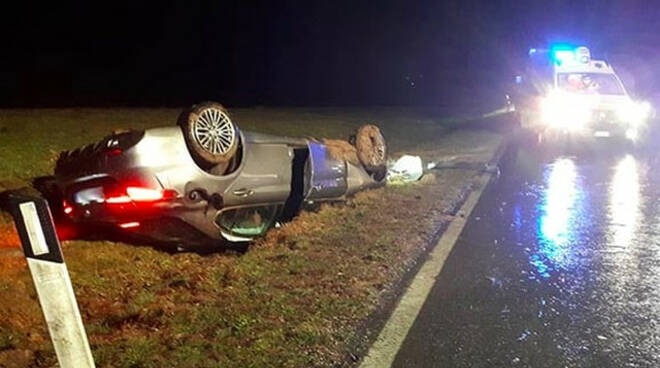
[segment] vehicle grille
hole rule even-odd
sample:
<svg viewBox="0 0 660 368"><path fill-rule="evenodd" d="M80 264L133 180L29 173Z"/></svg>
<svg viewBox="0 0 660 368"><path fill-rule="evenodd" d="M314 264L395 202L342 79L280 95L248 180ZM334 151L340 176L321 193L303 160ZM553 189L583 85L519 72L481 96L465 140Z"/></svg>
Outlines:
<svg viewBox="0 0 660 368"><path fill-rule="evenodd" d="M592 117L592 121L596 123L613 123L617 122L618 118L616 113L612 110L596 110L595 112L594 110Z"/></svg>

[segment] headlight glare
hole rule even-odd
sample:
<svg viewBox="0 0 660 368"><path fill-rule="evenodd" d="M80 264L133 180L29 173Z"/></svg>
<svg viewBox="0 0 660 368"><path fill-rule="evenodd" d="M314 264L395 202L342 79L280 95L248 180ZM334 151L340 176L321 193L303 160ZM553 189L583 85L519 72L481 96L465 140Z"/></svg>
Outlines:
<svg viewBox="0 0 660 368"><path fill-rule="evenodd" d="M631 101L623 106L617 110L617 115L620 120L627 122L633 125L638 125L642 124L651 117L652 110L651 105L647 102L635 102Z"/></svg>
<svg viewBox="0 0 660 368"><path fill-rule="evenodd" d="M591 119L591 109L587 106L582 101L570 98L570 97L555 93L552 93L542 101L541 110L544 123L550 127L567 130L577 130L582 128Z"/></svg>

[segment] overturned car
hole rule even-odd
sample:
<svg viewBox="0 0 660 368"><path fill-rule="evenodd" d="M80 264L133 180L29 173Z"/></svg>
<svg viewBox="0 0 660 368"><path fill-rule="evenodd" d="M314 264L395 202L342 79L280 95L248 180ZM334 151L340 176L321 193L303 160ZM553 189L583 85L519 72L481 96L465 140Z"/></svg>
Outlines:
<svg viewBox="0 0 660 368"><path fill-rule="evenodd" d="M379 129L373 125L363 125L356 133L351 142L282 137L241 131L230 119L228 113L220 104L209 102L196 105L182 113L176 126L112 134L95 144L61 153L55 168L55 186L61 200L61 210L65 217L74 224L109 229L136 237L185 248L212 247L251 240L263 234L271 227L296 215L304 203L339 200L362 190L383 185L386 174L386 146Z"/></svg>

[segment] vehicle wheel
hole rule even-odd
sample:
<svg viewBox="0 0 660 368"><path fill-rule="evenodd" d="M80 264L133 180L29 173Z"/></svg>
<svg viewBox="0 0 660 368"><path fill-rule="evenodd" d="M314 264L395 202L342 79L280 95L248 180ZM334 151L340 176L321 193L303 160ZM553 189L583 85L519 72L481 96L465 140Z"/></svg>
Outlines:
<svg viewBox="0 0 660 368"><path fill-rule="evenodd" d="M357 150L357 155L364 168L371 174L381 176L386 173L386 143L378 127L374 125L369 124L359 127L355 136L355 146Z"/></svg>
<svg viewBox="0 0 660 368"><path fill-rule="evenodd" d="M231 160L237 151L239 138L238 130L234 124L230 119L227 112L221 104L213 102L205 102L200 104L195 105L189 110L182 113L179 120L179 124L183 131L185 140L194 159L203 166L210 166L225 163Z"/></svg>

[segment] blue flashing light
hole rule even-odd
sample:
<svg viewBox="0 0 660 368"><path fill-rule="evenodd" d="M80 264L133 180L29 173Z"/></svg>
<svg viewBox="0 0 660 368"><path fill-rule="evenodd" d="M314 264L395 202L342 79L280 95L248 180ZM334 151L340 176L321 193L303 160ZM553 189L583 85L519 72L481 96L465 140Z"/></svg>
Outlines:
<svg viewBox="0 0 660 368"><path fill-rule="evenodd" d="M576 46L575 46L571 44L554 44L550 47L553 52L558 51L572 51L576 49Z"/></svg>
<svg viewBox="0 0 660 368"><path fill-rule="evenodd" d="M560 64L567 64L575 61L575 54L573 51L565 50L561 50L559 51L555 51L553 55L553 57L554 61L559 63Z"/></svg>
<svg viewBox="0 0 660 368"><path fill-rule="evenodd" d="M556 44L551 47L551 57L554 62L560 65L568 63L574 62L576 61L576 57L575 53L576 47L572 45L564 44Z"/></svg>
<svg viewBox="0 0 660 368"><path fill-rule="evenodd" d="M538 50L535 48L530 48L528 53L529 55L530 56L531 56L537 53Z"/></svg>

